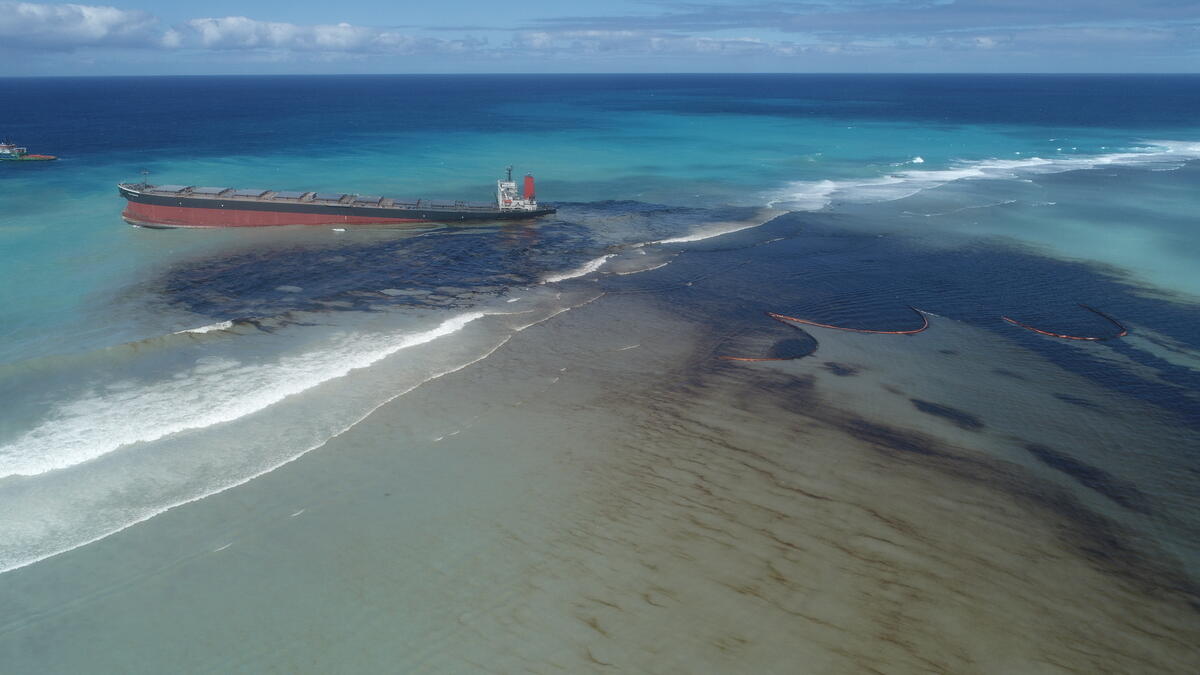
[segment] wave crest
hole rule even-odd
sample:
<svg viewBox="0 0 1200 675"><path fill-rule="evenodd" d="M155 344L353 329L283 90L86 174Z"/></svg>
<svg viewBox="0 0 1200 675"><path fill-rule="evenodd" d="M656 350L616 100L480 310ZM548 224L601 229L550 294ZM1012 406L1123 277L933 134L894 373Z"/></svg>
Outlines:
<svg viewBox="0 0 1200 675"><path fill-rule="evenodd" d="M962 162L945 169L910 169L875 178L807 181L796 181L769 195L767 205L797 211L816 211L827 207L836 201L868 202L893 201L958 180L985 179L1009 179L1031 174L1043 174L1092 169L1104 166L1142 166L1153 169L1165 166L1175 168L1183 162L1200 158L1200 142L1163 140L1149 142L1146 146L1128 151L1093 155L1070 155L1049 159L1038 157L1015 159L992 159Z"/></svg>

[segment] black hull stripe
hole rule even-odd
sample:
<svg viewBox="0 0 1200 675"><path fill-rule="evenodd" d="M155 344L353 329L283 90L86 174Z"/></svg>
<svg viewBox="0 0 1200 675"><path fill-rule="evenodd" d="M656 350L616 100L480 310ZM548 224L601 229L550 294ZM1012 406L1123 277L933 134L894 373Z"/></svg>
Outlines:
<svg viewBox="0 0 1200 675"><path fill-rule="evenodd" d="M495 210L412 209L393 207L378 207L300 203L284 203L160 196L132 192L120 189L121 196L130 201L151 205L192 208L315 214L345 216L423 220L439 222L449 220L463 221L468 220L507 220L526 219L554 213L554 208L541 208L535 211L507 211Z"/></svg>

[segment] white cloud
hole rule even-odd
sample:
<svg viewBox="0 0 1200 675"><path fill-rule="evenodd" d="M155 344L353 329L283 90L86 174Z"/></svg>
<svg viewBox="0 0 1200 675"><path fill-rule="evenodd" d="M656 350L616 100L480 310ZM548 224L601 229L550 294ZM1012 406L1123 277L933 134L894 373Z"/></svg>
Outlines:
<svg viewBox="0 0 1200 675"><path fill-rule="evenodd" d="M518 32L508 44L490 50L486 41L471 38L447 39L414 35L393 30L345 23L308 25L258 20L243 16L194 18L172 27L161 26L157 18L145 12L122 10L110 7L69 4L59 5L0 2L0 46L17 44L59 49L112 46L175 50L272 53L272 59L305 54L307 59L379 54L402 55L420 53L475 53L487 57L530 51L566 57L603 55L613 57L667 55L743 55L756 54L793 55L808 49L789 42L768 42L750 38L719 38L640 30L562 30Z"/></svg>
<svg viewBox="0 0 1200 675"><path fill-rule="evenodd" d="M930 59L989 58L1007 68L1011 55L1057 61L1064 56L1113 59L1115 53L1194 60L1200 29L1195 23L1161 22L1157 25L1107 25L1062 23L1063 7L1043 0L1010 0L1023 6L1043 8L1045 23L1013 25L1005 0L906 0L845 6L842 12L818 11L824 4L749 2L742 5L709 2L673 3L677 11L660 16L562 19L537 23L528 30L514 32L509 41L491 45L485 40L466 37L451 40L425 33L342 23L310 24L264 21L242 16L195 18L169 27L148 12L79 4L43 4L0 0L0 52L30 54L78 50L72 58L94 58L109 48L178 51L177 60L204 58L234 62L277 61L382 60L380 56L458 55L463 63L530 57L583 63L640 59L645 62L747 63L761 57L765 67L811 64L829 55L860 59L875 58L879 65L897 63L942 68L944 63ZM777 39L734 37L734 29L766 26ZM1125 0L1099 0L1108 17L1128 15ZM1200 7L1200 0L1146 0L1164 7ZM923 21L927 14L945 19L935 25ZM1063 0L1067 5L1078 6L1090 0Z"/></svg>
<svg viewBox="0 0 1200 675"><path fill-rule="evenodd" d="M30 46L54 49L69 49L88 46L144 46L158 42L162 38L157 19L146 12L117 9L113 7L70 4L45 4L0 2L0 44L7 46Z"/></svg>
<svg viewBox="0 0 1200 675"><path fill-rule="evenodd" d="M806 49L790 42L770 42L754 38L718 38L634 30L589 30L539 31L518 32L511 43L515 48L565 54L588 54L607 53L621 55L685 54L762 54L793 55Z"/></svg>
<svg viewBox="0 0 1200 675"><path fill-rule="evenodd" d="M358 26L347 23L311 25L260 21L244 17L194 18L173 30L172 43L174 47L226 50L243 50L266 49L302 52L398 53L403 54L421 51L465 51L483 44L477 40L453 40L419 37L386 29Z"/></svg>
<svg viewBox="0 0 1200 675"><path fill-rule="evenodd" d="M163 27L157 18L146 12L103 6L0 2L0 47L30 47L54 50L69 50L88 47L124 47L162 49L225 50L266 50L315 54L369 54L374 53L405 54L417 52L462 52L483 47L483 41L468 39L443 39L413 36L388 29L358 26L347 23L308 25L262 21L240 16L192 19L174 27Z"/></svg>

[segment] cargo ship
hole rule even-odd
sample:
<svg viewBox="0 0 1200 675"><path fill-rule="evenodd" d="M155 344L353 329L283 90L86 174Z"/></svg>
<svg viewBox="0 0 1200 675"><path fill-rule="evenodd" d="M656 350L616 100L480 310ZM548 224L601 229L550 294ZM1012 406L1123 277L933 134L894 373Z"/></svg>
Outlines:
<svg viewBox="0 0 1200 675"><path fill-rule="evenodd" d="M7 140L3 140L0 144L0 161L48 161L57 159L57 156L37 154L29 154L27 148L23 147L19 147Z"/></svg>
<svg viewBox="0 0 1200 675"><path fill-rule="evenodd" d="M118 184L119 193L128 203L122 215L132 225L156 228L202 227L247 227L301 225L344 225L406 223L457 223L527 219L554 213L556 209L539 205L536 199L533 175L525 175L521 191L512 177L512 167L508 167L505 179L497 180L496 203L406 199L335 192L289 191L172 185L152 185L145 182Z"/></svg>

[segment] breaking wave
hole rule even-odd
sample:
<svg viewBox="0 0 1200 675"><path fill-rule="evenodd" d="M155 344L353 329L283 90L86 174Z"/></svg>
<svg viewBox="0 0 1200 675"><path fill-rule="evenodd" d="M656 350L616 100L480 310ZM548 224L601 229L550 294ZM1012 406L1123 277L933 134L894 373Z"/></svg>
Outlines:
<svg viewBox="0 0 1200 675"><path fill-rule="evenodd" d="M757 227L769 221L783 212L770 209L763 209L755 218L746 221L714 223L702 227L696 231L685 235L649 242L653 244L687 243L699 241Z"/></svg>
<svg viewBox="0 0 1200 675"><path fill-rule="evenodd" d="M1200 159L1200 143L1180 141L1150 141L1147 145L1127 151L1095 155L1069 155L1052 158L1033 157L1018 159L995 159L961 162L946 169L915 169L897 172L877 178L806 181L796 181L768 195L767 206L802 211L821 210L837 201L865 202L893 201L955 181L978 179L1010 179L1033 175L1092 169L1107 166L1139 166L1154 170L1165 170L1179 167L1188 160Z"/></svg>
<svg viewBox="0 0 1200 675"><path fill-rule="evenodd" d="M232 356L207 355L186 369L146 383L122 382L94 395L75 398L22 437L0 449L0 499L12 508L0 513L0 574L107 537L180 505L196 501L267 474L345 433L383 406L432 381L487 359L518 333L604 295L547 291L533 294L510 311L487 307L458 314L423 329L352 334L344 328L314 350L251 366Z"/></svg>
<svg viewBox="0 0 1200 675"><path fill-rule="evenodd" d="M456 332L487 313L478 311L456 315L427 330L387 337L346 334L328 349L297 356L284 356L269 364L245 364L233 357L203 357L173 377L143 386L108 386L104 391L58 405L48 418L13 442L0 448L0 478L16 475L31 476L79 464L133 443L153 441L185 430L203 428L244 417L329 380L343 376L356 368L363 368L401 350Z"/></svg>
<svg viewBox="0 0 1200 675"><path fill-rule="evenodd" d="M554 283L587 275L598 270L610 259L617 254L606 254L593 259L574 269L564 272L550 274L544 277L543 283Z"/></svg>
<svg viewBox="0 0 1200 675"><path fill-rule="evenodd" d="M199 327L177 331L173 334L202 334L215 331L225 330L234 327L234 322L230 320L220 322Z"/></svg>

